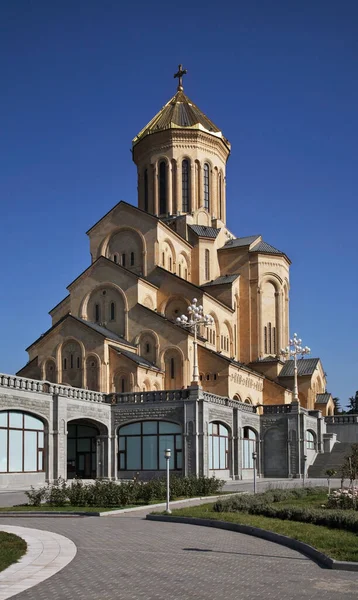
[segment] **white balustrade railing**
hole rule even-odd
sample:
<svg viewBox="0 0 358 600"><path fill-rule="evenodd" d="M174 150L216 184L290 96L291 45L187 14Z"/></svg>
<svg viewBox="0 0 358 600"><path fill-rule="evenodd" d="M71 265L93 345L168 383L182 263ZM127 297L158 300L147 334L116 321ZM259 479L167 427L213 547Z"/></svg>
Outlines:
<svg viewBox="0 0 358 600"><path fill-rule="evenodd" d="M0 373L0 388L10 388L10 389L54 395L58 395L80 400L96 402L105 402L106 398L105 394L95 391L87 390L49 382L45 380L42 381L25 378L13 375L3 374Z"/></svg>

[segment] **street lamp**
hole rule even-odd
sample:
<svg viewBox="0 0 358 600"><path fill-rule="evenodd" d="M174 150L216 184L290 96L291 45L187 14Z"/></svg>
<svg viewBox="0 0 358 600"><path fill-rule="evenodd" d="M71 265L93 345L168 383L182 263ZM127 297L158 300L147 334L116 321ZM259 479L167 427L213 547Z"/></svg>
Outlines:
<svg viewBox="0 0 358 600"><path fill-rule="evenodd" d="M294 397L294 401L299 403L298 389L297 366L297 356L302 355L309 354L311 351L309 347L302 347L302 340L298 338L296 333L294 333L293 338L289 340L289 345L285 348L280 350L280 354L287 359L293 356L294 364L294 391L293 389Z"/></svg>
<svg viewBox="0 0 358 600"><path fill-rule="evenodd" d="M303 455L303 477L302 484L304 488L305 486L305 480L306 466L307 456L305 455Z"/></svg>
<svg viewBox="0 0 358 600"><path fill-rule="evenodd" d="M166 510L166 514L171 514L171 512L169 504L170 500L170 473L169 469L170 465L171 451L170 449L165 449L164 454L166 461Z"/></svg>
<svg viewBox="0 0 358 600"><path fill-rule="evenodd" d="M287 359L293 356L294 364L294 388L293 390L294 400L298 405L297 425L298 443L298 474L301 478L301 471L302 467L301 462L301 429L300 416L299 405L298 384L298 380L297 357L301 355L309 354L311 350L308 346L302 347L302 340L298 338L296 333L294 333L293 338L289 340L289 345L285 348L280 350L280 354Z"/></svg>
<svg viewBox="0 0 358 600"><path fill-rule="evenodd" d="M254 451L252 452L252 456L254 467L254 494L256 494L256 465L257 455L256 451Z"/></svg>
<svg viewBox="0 0 358 600"><path fill-rule="evenodd" d="M210 326L214 321L213 316L204 314L202 305L197 306L198 299L194 298L191 305L189 306L187 310L189 317L183 314L176 319L177 324L193 331L194 335L194 346L193 369L193 384L199 384L198 356L197 345L197 337L198 329L201 325Z"/></svg>

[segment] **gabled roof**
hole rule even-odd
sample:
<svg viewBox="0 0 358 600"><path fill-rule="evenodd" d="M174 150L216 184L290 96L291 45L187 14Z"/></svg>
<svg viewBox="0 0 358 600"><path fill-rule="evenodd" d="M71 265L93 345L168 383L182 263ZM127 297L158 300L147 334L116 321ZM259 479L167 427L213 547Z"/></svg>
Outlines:
<svg viewBox="0 0 358 600"><path fill-rule="evenodd" d="M238 274L226 274L228 275L220 276L216 279L209 282L201 285L201 287L206 287L219 285L230 284L237 279L240 275Z"/></svg>
<svg viewBox="0 0 358 600"><path fill-rule="evenodd" d="M234 247L238 247L249 246L257 240L258 242L261 240L261 236L258 234L259 235L255 235L238 238L235 238L227 241L223 247L224 248Z"/></svg>
<svg viewBox="0 0 358 600"><path fill-rule="evenodd" d="M95 331L104 337L131 347L134 347L130 343L125 340L122 336L118 335L111 331L97 324L86 321L68 313L65 315L50 328L32 343L26 350L27 351L38 342L54 330L67 319L72 319L81 324Z"/></svg>
<svg viewBox="0 0 358 600"><path fill-rule="evenodd" d="M274 254L284 254L284 253L266 242L262 240L255 244L252 248L251 246L249 252L256 252Z"/></svg>
<svg viewBox="0 0 358 600"><path fill-rule="evenodd" d="M206 226L198 225L189 225L189 227L197 236L215 239L218 235L220 231L220 229L215 228Z"/></svg>
<svg viewBox="0 0 358 600"><path fill-rule="evenodd" d="M257 359L259 360L252 361L252 364L266 362L273 362L277 363L278 362L282 362L279 358L275 356L270 355L263 358Z"/></svg>
<svg viewBox="0 0 358 600"><path fill-rule="evenodd" d="M209 352L217 357L222 359L227 362L235 366L255 375L262 379L265 379L265 375L252 369L243 363L241 363L223 354L205 346L199 346L199 348Z"/></svg>
<svg viewBox="0 0 358 600"><path fill-rule="evenodd" d="M302 358L302 359L297 360L297 368L298 376L308 376L313 374L320 361L320 358L310 358L306 359ZM284 377L294 377L294 360L289 360L285 362L285 363L279 375L279 378Z"/></svg>
<svg viewBox="0 0 358 600"><path fill-rule="evenodd" d="M316 394L316 398L315 403L320 404L328 404L328 403L332 397L332 395L331 394L326 392L327 393L324 393Z"/></svg>
<svg viewBox="0 0 358 600"><path fill-rule="evenodd" d="M110 346L118 355L122 355L121 354L134 362L140 366L154 370L160 372L158 371L162 371L152 363L147 360L139 355L130 351L125 350L116 348L117 347Z"/></svg>
<svg viewBox="0 0 358 600"><path fill-rule="evenodd" d="M228 141L222 134L220 130L192 101L186 96L182 90L178 90L176 94L172 97L138 134L133 140L133 147L146 136L161 131L171 129L188 129L201 130L211 134L221 139L230 150L230 145Z"/></svg>

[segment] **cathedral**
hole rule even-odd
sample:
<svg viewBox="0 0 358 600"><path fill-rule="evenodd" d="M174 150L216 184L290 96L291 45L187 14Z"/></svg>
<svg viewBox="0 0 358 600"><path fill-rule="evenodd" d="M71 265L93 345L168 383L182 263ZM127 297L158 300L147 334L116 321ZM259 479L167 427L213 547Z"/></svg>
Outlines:
<svg viewBox="0 0 358 600"><path fill-rule="evenodd" d="M323 417L333 414L334 403L326 388L325 374L319 358L298 359L299 402L293 402L294 361L282 359L281 350L289 344L289 256L256 233L235 230L226 223L226 165L232 147L222 131L183 92L183 77L186 72L179 66L177 92L132 140L132 157L137 169L138 206L121 201L87 231L90 249L89 267L67 286L68 293L50 312L52 326L28 347L29 360L13 380L1 377L0 399L0 432L7 431L7 455L0 464L0 479L13 473L42 473L47 480L72 477L124 479L139 471L146 478L164 469L163 446L172 447L171 468L176 471L232 478L251 477L253 468L264 476L300 476L304 457L310 463L323 448ZM14 459L18 469L11 468L9 457L13 417L22 414L23 445L26 438L26 413L38 425L32 468L26 470L24 457ZM182 318L194 303L205 317L196 328L187 326Z"/></svg>

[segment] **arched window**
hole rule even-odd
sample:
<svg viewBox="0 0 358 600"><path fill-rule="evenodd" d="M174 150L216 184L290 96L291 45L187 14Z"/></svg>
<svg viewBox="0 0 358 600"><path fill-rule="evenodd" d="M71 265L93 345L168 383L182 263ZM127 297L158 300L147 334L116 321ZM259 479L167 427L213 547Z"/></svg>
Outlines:
<svg viewBox="0 0 358 600"><path fill-rule="evenodd" d="M208 164L206 162L204 165L204 208L208 210L209 210L210 204L210 190L209 173L210 169Z"/></svg>
<svg viewBox="0 0 358 600"><path fill-rule="evenodd" d="M166 214L167 208L167 169L165 161L161 161L159 165L159 210L160 214Z"/></svg>
<svg viewBox="0 0 358 600"><path fill-rule="evenodd" d="M175 377L175 362L174 358L171 358L170 361L170 375L171 379L174 379Z"/></svg>
<svg viewBox="0 0 358 600"><path fill-rule="evenodd" d="M172 259L173 258L169 257L169 271L172 271Z"/></svg>
<svg viewBox="0 0 358 600"><path fill-rule="evenodd" d="M113 257L114 262L117 264L118 262L118 255L116 254L114 254Z"/></svg>
<svg viewBox="0 0 358 600"><path fill-rule="evenodd" d="M110 320L113 321L115 320L115 303L113 302L111 302L110 309Z"/></svg>
<svg viewBox="0 0 358 600"><path fill-rule="evenodd" d="M148 171L149 170L145 169L144 176L144 210L147 211L148 211Z"/></svg>
<svg viewBox="0 0 358 600"><path fill-rule="evenodd" d="M67 368L67 358L64 358L63 361L63 369L66 370Z"/></svg>
<svg viewBox="0 0 358 600"><path fill-rule="evenodd" d="M96 303L95 306L95 322L99 322L100 320L100 305Z"/></svg>
<svg viewBox="0 0 358 600"><path fill-rule="evenodd" d="M209 424L209 469L216 470L229 469L229 432L226 426L217 422L213 422Z"/></svg>
<svg viewBox="0 0 358 600"><path fill-rule="evenodd" d="M166 466L166 460L164 454L165 449L169 448L172 450L169 465L171 470L182 470L182 438L181 427L174 423L163 421L142 421L123 426L118 430L118 463L120 471L159 470L164 470Z"/></svg>
<svg viewBox="0 0 358 600"><path fill-rule="evenodd" d="M121 258L121 265L124 267L126 267L126 254L124 253L122 253Z"/></svg>
<svg viewBox="0 0 358 600"><path fill-rule="evenodd" d="M219 203L219 218L221 221L222 217L222 180L222 176L220 172L218 181Z"/></svg>
<svg viewBox="0 0 358 600"><path fill-rule="evenodd" d="M11 411L0 412L0 473L33 472L39 472L44 471L44 423L39 419L26 413Z"/></svg>
<svg viewBox="0 0 358 600"><path fill-rule="evenodd" d="M182 269L181 264L179 264L178 269L178 276L181 277L182 275Z"/></svg>
<svg viewBox="0 0 358 600"><path fill-rule="evenodd" d="M190 177L189 166L189 162L186 158L182 163L182 212L189 212L190 208L190 193L189 191L190 187L190 183L189 179Z"/></svg>
<svg viewBox="0 0 358 600"><path fill-rule="evenodd" d="M205 278L206 280L210 280L210 252L207 248L205 251Z"/></svg>
<svg viewBox="0 0 358 600"><path fill-rule="evenodd" d="M130 257L130 265L133 266L134 264L134 252L131 252Z"/></svg>
<svg viewBox="0 0 358 600"><path fill-rule="evenodd" d="M315 450L315 436L312 431L307 430L306 433L306 446L307 450Z"/></svg>
<svg viewBox="0 0 358 600"><path fill-rule="evenodd" d="M252 454L256 451L256 435L254 431L248 427L243 427L242 450L242 469L254 469L254 462Z"/></svg>

